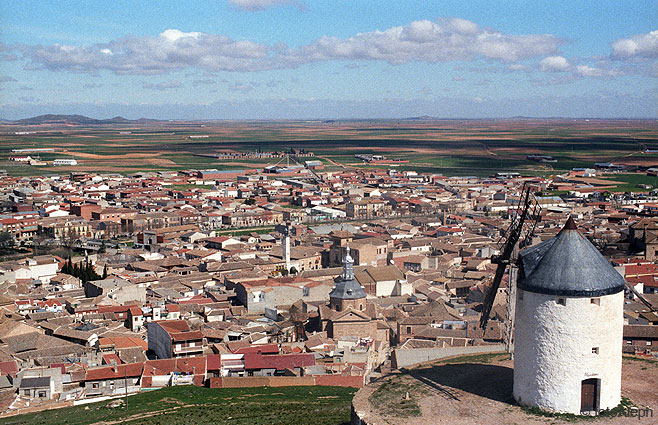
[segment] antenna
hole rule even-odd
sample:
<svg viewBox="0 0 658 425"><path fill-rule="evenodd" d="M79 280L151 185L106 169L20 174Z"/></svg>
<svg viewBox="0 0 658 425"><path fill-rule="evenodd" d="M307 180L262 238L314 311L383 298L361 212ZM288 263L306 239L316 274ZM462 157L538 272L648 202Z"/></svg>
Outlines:
<svg viewBox="0 0 658 425"><path fill-rule="evenodd" d="M505 338L506 342L506 347L509 353L511 346L514 316L514 308L516 285L516 260L518 249L527 246L530 242L540 216L541 207L534 196L530 186L524 183L516 210L506 233L506 238L500 255L492 258L492 262L497 264L496 272L492 283L487 293L483 304L480 322L480 327L485 331L496 295L506 269L510 267L507 298ZM526 230L523 239L520 238Z"/></svg>

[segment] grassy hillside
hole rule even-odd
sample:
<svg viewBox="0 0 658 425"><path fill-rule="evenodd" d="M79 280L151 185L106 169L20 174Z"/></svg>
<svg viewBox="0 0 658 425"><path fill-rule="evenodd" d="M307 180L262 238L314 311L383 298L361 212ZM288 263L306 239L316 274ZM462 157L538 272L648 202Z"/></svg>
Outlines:
<svg viewBox="0 0 658 425"><path fill-rule="evenodd" d="M269 424L348 424L350 419L350 404L356 389L337 387L303 387L212 389L186 386L184 387L170 387L159 390L142 393L128 398L128 407L123 406L123 401L112 400L88 405L29 414L0 419L0 424L22 424L41 425L60 424L79 425L100 423L109 424L242 424L246 425ZM117 407L111 407L112 404L121 404Z"/></svg>

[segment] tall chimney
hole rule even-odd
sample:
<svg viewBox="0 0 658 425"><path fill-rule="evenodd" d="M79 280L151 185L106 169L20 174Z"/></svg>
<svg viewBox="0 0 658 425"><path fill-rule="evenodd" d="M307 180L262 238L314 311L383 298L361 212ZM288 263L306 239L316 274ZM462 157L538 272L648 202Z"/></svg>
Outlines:
<svg viewBox="0 0 658 425"><path fill-rule="evenodd" d="M291 267L290 262L290 237L289 233L290 233L289 223L287 223L283 231L283 238L282 242L283 258L285 262L285 266L287 271L289 271Z"/></svg>

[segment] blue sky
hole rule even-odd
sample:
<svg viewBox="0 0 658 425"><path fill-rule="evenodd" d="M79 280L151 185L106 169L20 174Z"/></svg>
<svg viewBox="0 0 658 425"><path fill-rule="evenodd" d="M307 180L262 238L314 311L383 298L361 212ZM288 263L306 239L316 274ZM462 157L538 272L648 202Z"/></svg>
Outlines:
<svg viewBox="0 0 658 425"><path fill-rule="evenodd" d="M100 118L119 115L129 118L200 119L388 118L428 115L449 118L544 116L658 118L658 6L655 1L538 1L416 1L210 0L141 2L124 0L102 1L4 1L0 1L0 118L13 119L45 113L78 113Z"/></svg>

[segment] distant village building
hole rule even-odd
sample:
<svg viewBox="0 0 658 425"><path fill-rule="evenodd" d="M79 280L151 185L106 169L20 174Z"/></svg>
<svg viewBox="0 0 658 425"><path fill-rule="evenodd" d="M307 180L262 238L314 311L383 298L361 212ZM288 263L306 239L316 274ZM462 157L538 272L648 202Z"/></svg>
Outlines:
<svg viewBox="0 0 658 425"><path fill-rule="evenodd" d="M516 302L514 354L514 396L519 404L556 412L577 414L595 412L616 407L621 399L621 380L624 294L624 279L586 238L578 231L571 216L562 230L557 236L521 252L519 262L520 269Z"/></svg>
<svg viewBox="0 0 658 425"><path fill-rule="evenodd" d="M53 165L56 166L73 166L78 165L78 164L77 160L73 159L66 159L62 158L60 159L56 159L53 161Z"/></svg>

